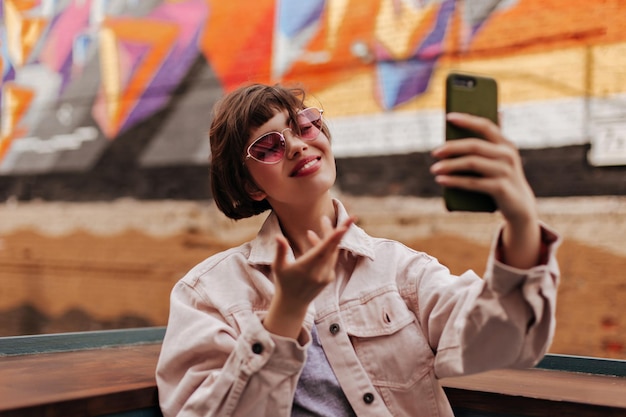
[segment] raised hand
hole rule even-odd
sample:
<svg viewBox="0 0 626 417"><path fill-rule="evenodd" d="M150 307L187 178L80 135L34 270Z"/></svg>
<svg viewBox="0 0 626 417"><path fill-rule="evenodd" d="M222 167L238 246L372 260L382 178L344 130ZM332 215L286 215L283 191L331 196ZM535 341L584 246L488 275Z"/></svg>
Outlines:
<svg viewBox="0 0 626 417"><path fill-rule="evenodd" d="M299 334L303 320L309 305L324 287L335 280L335 267L338 255L338 244L355 219L350 218L334 229L328 217L324 216L321 220L321 236L310 230L307 236L311 246L299 257L293 262L287 262L288 241L282 236L277 237L277 251L273 267L276 291L264 323L265 327L271 332L276 334L295 338Z"/></svg>
<svg viewBox="0 0 626 417"><path fill-rule="evenodd" d="M535 265L538 258L540 235L535 196L525 176L520 155L513 143L506 139L497 125L487 119L466 114L450 113L447 117L449 122L472 131L485 139L471 138L448 141L442 146L434 150L432 155L439 160L430 168L437 182L443 186L458 188L486 193L493 197L507 223L505 228L503 237L505 262L519 268L527 268ZM465 171L473 171L480 176L466 176L453 174Z"/></svg>

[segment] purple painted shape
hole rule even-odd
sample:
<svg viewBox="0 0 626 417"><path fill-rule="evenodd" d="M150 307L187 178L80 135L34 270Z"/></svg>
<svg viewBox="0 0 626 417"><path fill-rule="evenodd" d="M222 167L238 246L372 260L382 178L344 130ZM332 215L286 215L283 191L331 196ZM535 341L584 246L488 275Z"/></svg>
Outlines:
<svg viewBox="0 0 626 417"><path fill-rule="evenodd" d="M133 74L150 49L150 45L124 40L118 42L123 49L127 59L131 62L130 68L127 68L128 75Z"/></svg>
<svg viewBox="0 0 626 417"><path fill-rule="evenodd" d="M183 3L174 3L166 4L154 10L148 18L176 23L181 31L169 55L154 76L150 83L121 126L120 133L159 110L171 99L170 94L179 84L188 71L198 54L198 40L207 17L208 8L203 0L194 0Z"/></svg>
<svg viewBox="0 0 626 417"><path fill-rule="evenodd" d="M435 65L436 60L424 60L413 58L408 60L396 62L390 61L386 61L380 62L377 66L378 81L380 86L380 98L385 109L391 109L410 100L426 91Z"/></svg>
<svg viewBox="0 0 626 417"><path fill-rule="evenodd" d="M40 55L39 54L38 60L54 71L61 75L61 85L59 91L59 98L63 93L69 84L71 84L72 75L72 56L74 39L89 26L89 2L85 2L82 6L76 4L77 2L72 2L63 12L56 15L49 24L49 30L45 39L45 44Z"/></svg>
<svg viewBox="0 0 626 417"><path fill-rule="evenodd" d="M471 28L470 35L470 41L475 37L477 33L484 25L485 21L481 21L481 22L476 24Z"/></svg>
<svg viewBox="0 0 626 417"><path fill-rule="evenodd" d="M142 93L141 97L131 111L121 127L122 131L144 119L160 109L171 99L171 92L177 87L195 59L198 55L198 51L195 45L189 45L184 51L173 51L163 65L156 73L148 88Z"/></svg>
<svg viewBox="0 0 626 417"><path fill-rule="evenodd" d="M180 33L179 34L179 44L186 44L194 41L197 36L198 29L202 27L208 14L208 7L204 0L190 0L183 3L169 3L161 6L154 10L150 16L157 20L162 20L171 21L179 24Z"/></svg>
<svg viewBox="0 0 626 417"><path fill-rule="evenodd" d="M440 7L433 27L416 49L414 55L407 60L397 61L392 58L383 45L375 45L375 52L378 62L377 66L378 94L383 108L391 109L412 99L424 93L428 87L436 63L443 50L443 41L447 32L449 23L455 10L455 0L445 0Z"/></svg>
<svg viewBox="0 0 626 417"><path fill-rule="evenodd" d="M5 60L4 63L5 66L8 66L8 69L5 68L4 71L7 71L3 74L0 74L2 77L2 82L0 85L14 80L15 78L15 72L13 67L10 63ZM0 105L1 105L3 98L2 92L2 88L0 88Z"/></svg>
<svg viewBox="0 0 626 417"><path fill-rule="evenodd" d="M455 0L446 0L441 5L436 18L434 26L417 49L416 54L418 56L425 56L432 57L433 51L439 51L439 55L443 50L443 46L442 44L448 30L448 26L455 11Z"/></svg>
<svg viewBox="0 0 626 417"><path fill-rule="evenodd" d="M45 45L39 57L39 60L54 71L59 72L64 68L68 57L72 52L74 39L89 25L90 2L84 2L81 7L80 2L71 2L62 13L56 15L50 24L50 28L45 40ZM63 74L64 76L69 74Z"/></svg>
<svg viewBox="0 0 626 417"><path fill-rule="evenodd" d="M4 65L9 67L5 68L5 72L2 77L3 84L4 82L13 81L15 78L15 71L13 67L10 63L11 62L4 61Z"/></svg>
<svg viewBox="0 0 626 417"><path fill-rule="evenodd" d="M61 67L58 70L58 72L61 76L61 85L59 91L59 97L61 96L67 86L71 84L72 64L72 59L71 55L67 55Z"/></svg>
<svg viewBox="0 0 626 417"><path fill-rule="evenodd" d="M390 61L394 59L391 53L389 53L388 49L380 42L376 41L373 46L373 50L376 61Z"/></svg>

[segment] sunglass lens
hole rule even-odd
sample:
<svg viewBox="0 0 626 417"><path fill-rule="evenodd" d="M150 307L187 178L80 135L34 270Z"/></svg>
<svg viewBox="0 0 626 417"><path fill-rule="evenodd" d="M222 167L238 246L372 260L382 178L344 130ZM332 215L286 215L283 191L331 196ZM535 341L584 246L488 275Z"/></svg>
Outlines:
<svg viewBox="0 0 626 417"><path fill-rule="evenodd" d="M276 132L272 132L258 139L250 146L249 153L255 159L262 162L273 163L280 161L284 155L285 145L280 135Z"/></svg>
<svg viewBox="0 0 626 417"><path fill-rule="evenodd" d="M315 139L318 135L320 131L322 123L320 110L313 108L308 108L301 111L298 115L298 122L300 133L300 137L307 139Z"/></svg>

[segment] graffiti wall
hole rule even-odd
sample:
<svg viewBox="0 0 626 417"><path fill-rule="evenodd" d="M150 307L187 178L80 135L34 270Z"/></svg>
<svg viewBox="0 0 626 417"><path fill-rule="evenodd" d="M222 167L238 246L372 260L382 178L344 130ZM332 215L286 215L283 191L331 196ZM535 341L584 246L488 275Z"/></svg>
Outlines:
<svg viewBox="0 0 626 417"><path fill-rule="evenodd" d="M625 194L622 166L626 163L626 80L623 71L626 48L624 1L612 0L600 4L579 0L491 0L476 2L456 0L230 0L4 0L0 9L1 77L0 191L3 197L63 199L70 189L91 189L82 196L99 198L94 189L111 187L101 198L125 195L152 197L150 175L173 177L167 167L187 167L192 183L203 183L209 156L207 134L212 104L225 92L247 82L301 83L329 117L337 158L349 166L359 165L360 158L383 157L388 171L394 169L396 158L424 154L443 140L442 93L445 74L452 69L489 74L498 80L504 131L527 154L530 168L545 166L544 155L570 167L562 172L535 172L530 177L541 196L565 189L568 194ZM580 174L576 188L566 186L572 163ZM564 183L543 189L542 179L555 178ZM358 193L359 186L340 177L340 183ZM207 196L203 187L182 196ZM425 187L407 193L429 193Z"/></svg>
<svg viewBox="0 0 626 417"><path fill-rule="evenodd" d="M112 142L131 127L151 117L173 99L173 95L190 68L202 53L200 44L210 7L203 1L166 2L158 1L31 1L9 0L3 3L2 142L0 149L0 173L8 174L90 170ZM195 147L204 144L203 125L174 137L166 128L149 140L152 148L144 150L143 156L148 164L155 160L154 154L170 157L169 162L195 162L199 153ZM159 144L178 137L190 142L169 147L175 153L159 151ZM184 124L184 116L173 114L170 121L175 124ZM194 99L191 93L184 101Z"/></svg>
<svg viewBox="0 0 626 417"><path fill-rule="evenodd" d="M166 325L171 288L197 261L253 236L263 218L233 224L211 205L208 181L209 150L207 133L215 100L243 83L299 83L308 90L311 103L322 107L333 136L333 146L337 159L337 191L364 228L374 235L391 237L436 256L458 274L469 268L481 272L497 218L478 214L456 216L446 212L439 197L440 189L429 172L431 149L443 141L444 76L452 69L490 75L498 80L502 125L506 135L520 147L528 179L539 197L539 206L542 217L565 237L559 252L563 275L559 296L558 330L553 353L626 358L624 290L626 207L626 0L116 0L0 0L0 336Z"/></svg>

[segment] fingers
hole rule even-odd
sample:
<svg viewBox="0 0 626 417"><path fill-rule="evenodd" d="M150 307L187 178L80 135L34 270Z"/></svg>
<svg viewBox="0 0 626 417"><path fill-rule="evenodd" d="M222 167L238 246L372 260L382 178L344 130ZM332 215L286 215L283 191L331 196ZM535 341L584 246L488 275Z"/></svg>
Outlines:
<svg viewBox="0 0 626 417"><path fill-rule="evenodd" d="M517 150L513 144L507 141L497 144L476 138L467 138L469 139L452 140L433 150L432 155L438 159L445 159L465 155L479 155L486 158L497 159L507 159L509 163L513 157L517 154Z"/></svg>
<svg viewBox="0 0 626 417"><path fill-rule="evenodd" d="M322 239L314 233L310 231L315 237L316 242L311 241L311 237L308 237L312 244L316 245L320 251L324 251L336 248L347 231L356 218L350 217L341 224L334 228L330 220L327 216L323 216L321 221Z"/></svg>
<svg viewBox="0 0 626 417"><path fill-rule="evenodd" d="M501 131L497 124L486 118L475 116L469 114L452 112L446 115L446 120L454 125L477 133L477 136L479 136L490 142L499 143L504 143L509 141L501 134Z"/></svg>
<svg viewBox="0 0 626 417"><path fill-rule="evenodd" d="M489 194L496 200L499 210L510 223L536 216L535 198L532 189L526 179L520 154L516 146L505 137L498 125L487 119L467 114L451 113L446 116L448 122L472 132L476 133L476 137L448 141L431 153L438 161L431 166L431 171L435 176L436 182L446 187L457 188Z"/></svg>
<svg viewBox="0 0 626 417"><path fill-rule="evenodd" d="M277 247L276 252L274 264L274 268L277 270L282 270L285 266L288 248L289 245L285 237L281 235L277 235L276 238Z"/></svg>
<svg viewBox="0 0 626 417"><path fill-rule="evenodd" d="M441 146L432 151L432 155L437 159L442 160L467 155L475 155L490 159L498 159L508 164L515 164L518 156L518 152L516 146L505 137L498 126L488 119L461 113L450 113L446 116L448 121L458 126L476 133L476 137L471 137L464 139L447 141ZM473 161L464 161L471 163Z"/></svg>
<svg viewBox="0 0 626 417"><path fill-rule="evenodd" d="M327 238L331 236L332 236L334 229L331 221L329 217L327 216L322 216L321 221L320 219L321 227L322 238ZM308 232L312 233L312 230ZM322 241L319 238L318 241Z"/></svg>
<svg viewBox="0 0 626 417"><path fill-rule="evenodd" d="M487 178L475 176L463 175L444 175L436 177L437 183L445 187L462 189L466 190L479 192L491 195L495 197L501 194L501 190L504 189L505 183L498 178Z"/></svg>
<svg viewBox="0 0 626 417"><path fill-rule="evenodd" d="M338 227L333 230L334 237L337 243L338 244L345 234L349 229L352 224L356 221L356 217L352 216L349 217L349 218L345 220L342 224L337 226Z"/></svg>
<svg viewBox="0 0 626 417"><path fill-rule="evenodd" d="M283 300L288 300L288 304L299 306L308 305L326 285L335 280L335 269L339 252L338 245L355 218L350 218L334 228L329 218L322 218L319 232L308 231L307 236L311 246L292 262L287 261L287 256L289 248L286 238L281 235L276 238L277 247L275 260L273 265L275 276L276 294Z"/></svg>
<svg viewBox="0 0 626 417"><path fill-rule="evenodd" d="M334 252L345 234L349 229L350 225L356 221L356 217L352 216L347 219L341 224L334 228L331 221L327 216L323 216L321 220L321 236L312 230L307 231L307 238L312 245L303 256L303 258L323 258ZM277 236L277 251L275 259L275 263L278 268L282 269L286 263L286 260L289 244L284 236Z"/></svg>
<svg viewBox="0 0 626 417"><path fill-rule="evenodd" d="M435 181L441 185L454 188L459 188L487 193L495 197L510 188L512 184L518 184L524 177L519 154L508 148L503 150L491 149L483 152L469 153L454 157L448 157L437 162L431 166L431 171L435 176ZM490 144L491 148L498 146Z"/></svg>
<svg viewBox="0 0 626 417"><path fill-rule="evenodd" d="M328 216L322 216L320 223L321 225L321 238L317 233L312 230L308 230L307 237L313 248L314 247L322 242L322 239L326 238L327 240L333 235L334 229L330 220Z"/></svg>
<svg viewBox="0 0 626 417"><path fill-rule="evenodd" d="M307 237L309 240L309 241L313 247L317 245L321 242L321 238L312 230L308 230L307 233Z"/></svg>
<svg viewBox="0 0 626 417"><path fill-rule="evenodd" d="M350 217L341 224L334 228L331 221L329 217L325 216L322 216L321 221L321 227L322 237L319 236L314 232L310 230L308 234L310 242L314 245L318 243L323 240L321 239L331 240L335 238L338 233L342 237L349 228L350 225L355 221L355 217Z"/></svg>
<svg viewBox="0 0 626 417"><path fill-rule="evenodd" d="M515 170L521 166L521 159L515 145L506 139L497 125L485 118L459 113L451 113L447 115L447 119L454 124L474 132L485 139L470 138L448 141L432 152L433 157L440 160L431 167L431 172L437 176L442 176L454 174L472 172L484 177L498 177L510 175ZM436 178L439 182L448 180L441 178Z"/></svg>
<svg viewBox="0 0 626 417"><path fill-rule="evenodd" d="M463 142L444 148L439 149L432 155L442 159L431 166L431 172L435 175L445 175L463 172L472 172L484 176L498 176L507 174L511 168L515 168L522 163L516 150L505 145L498 145L490 144L478 139L468 139L453 142Z"/></svg>

